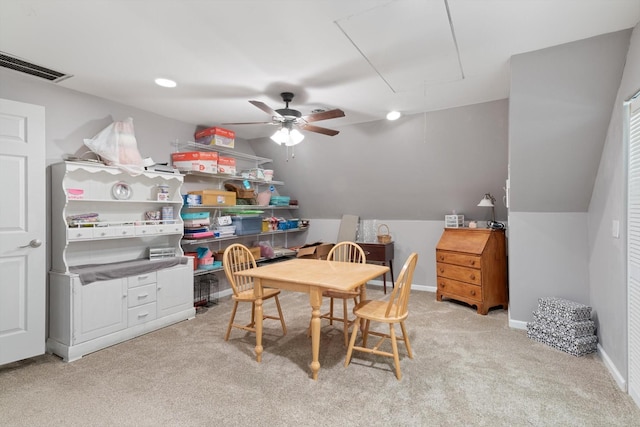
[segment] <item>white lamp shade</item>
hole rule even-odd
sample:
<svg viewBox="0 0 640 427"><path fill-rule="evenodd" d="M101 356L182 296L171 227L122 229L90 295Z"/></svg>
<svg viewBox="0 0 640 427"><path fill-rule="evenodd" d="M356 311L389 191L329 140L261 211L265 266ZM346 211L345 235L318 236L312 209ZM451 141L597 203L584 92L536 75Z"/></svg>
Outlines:
<svg viewBox="0 0 640 427"><path fill-rule="evenodd" d="M304 136L301 132L296 129L294 129L289 132L289 139L286 144L287 146L291 146L296 145L301 142L304 138Z"/></svg>
<svg viewBox="0 0 640 427"><path fill-rule="evenodd" d="M286 127L282 127L282 128L275 132L270 138L275 142L280 145L293 146L298 144L304 139L304 135L296 129L290 130Z"/></svg>
<svg viewBox="0 0 640 427"><path fill-rule="evenodd" d="M275 142L280 145L281 145L287 141L289 136L288 130L285 128L281 128L273 134L270 138Z"/></svg>
<svg viewBox="0 0 640 427"><path fill-rule="evenodd" d="M494 207L493 199L491 195L488 193L484 195L483 199L479 202L477 206L484 207Z"/></svg>

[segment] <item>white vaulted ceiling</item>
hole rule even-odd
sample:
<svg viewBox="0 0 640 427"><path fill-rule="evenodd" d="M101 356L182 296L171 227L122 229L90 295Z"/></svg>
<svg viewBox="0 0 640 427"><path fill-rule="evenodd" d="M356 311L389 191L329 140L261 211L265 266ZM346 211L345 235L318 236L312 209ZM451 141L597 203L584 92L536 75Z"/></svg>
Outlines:
<svg viewBox="0 0 640 427"><path fill-rule="evenodd" d="M279 92L290 91L296 95L290 106L306 114L316 109L342 108L347 117L323 121L321 125L339 130L341 126L381 119L392 109L409 114L507 98L509 94L509 57L517 54L633 27L640 19L640 0L331 0L231 1L165 0L1 0L0 5L0 52L71 75L57 85L126 104L196 125L219 125L227 122L268 121L270 117L247 101L260 100L275 109L284 107ZM247 139L269 135L274 129L265 125L226 126L235 130L239 137ZM159 88L152 81L159 76L174 79L179 85L174 89Z"/></svg>

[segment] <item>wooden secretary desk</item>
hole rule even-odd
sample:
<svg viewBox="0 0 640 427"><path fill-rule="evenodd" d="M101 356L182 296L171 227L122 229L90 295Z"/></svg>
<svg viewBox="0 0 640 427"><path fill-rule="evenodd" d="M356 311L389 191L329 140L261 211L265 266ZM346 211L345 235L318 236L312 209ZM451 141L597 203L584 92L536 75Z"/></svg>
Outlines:
<svg viewBox="0 0 640 427"><path fill-rule="evenodd" d="M505 230L461 228L445 228L443 233L436 247L437 301L442 301L443 297L461 301L476 307L479 314L487 315L489 308L500 306L507 310L508 300Z"/></svg>

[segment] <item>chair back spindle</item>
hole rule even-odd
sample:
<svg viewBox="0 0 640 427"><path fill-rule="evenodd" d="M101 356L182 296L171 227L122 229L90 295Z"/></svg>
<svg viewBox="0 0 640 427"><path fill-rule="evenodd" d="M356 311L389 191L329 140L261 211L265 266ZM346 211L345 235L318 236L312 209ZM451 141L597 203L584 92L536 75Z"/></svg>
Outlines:
<svg viewBox="0 0 640 427"><path fill-rule="evenodd" d="M245 291L252 290L254 286L253 279L247 276L238 276L234 273L257 267L255 260L253 256L246 246L239 244L233 244L227 248L223 256L223 264L226 275L231 285L233 291L236 296L240 293Z"/></svg>
<svg viewBox="0 0 640 427"><path fill-rule="evenodd" d="M339 261L340 262L366 263L366 256L363 249L358 245L356 243L348 241L344 241L339 243L332 248L327 256L327 260Z"/></svg>
<svg viewBox="0 0 640 427"><path fill-rule="evenodd" d="M414 270L417 263L418 256L417 253L412 253L405 263L396 282L392 293L389 299L385 314L386 318L392 316L397 318L402 317L406 317L408 314L408 304Z"/></svg>

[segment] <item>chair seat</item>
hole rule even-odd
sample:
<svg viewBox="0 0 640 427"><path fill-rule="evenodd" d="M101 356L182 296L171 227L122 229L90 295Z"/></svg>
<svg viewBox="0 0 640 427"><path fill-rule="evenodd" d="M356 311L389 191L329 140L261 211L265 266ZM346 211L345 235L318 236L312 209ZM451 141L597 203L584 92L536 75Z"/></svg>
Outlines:
<svg viewBox="0 0 640 427"><path fill-rule="evenodd" d="M389 304L387 301L365 300L354 307L353 311L356 316L368 320L372 320L385 323L396 323L407 318L409 312L406 312L403 316L397 317L392 316L386 317L385 314L388 308ZM390 313L396 312L396 305L393 303Z"/></svg>
<svg viewBox="0 0 640 427"><path fill-rule="evenodd" d="M233 295L232 298L239 301L252 301L256 300L253 289L240 292L236 295ZM280 294L280 289L268 288L263 288L263 300L273 297Z"/></svg>

